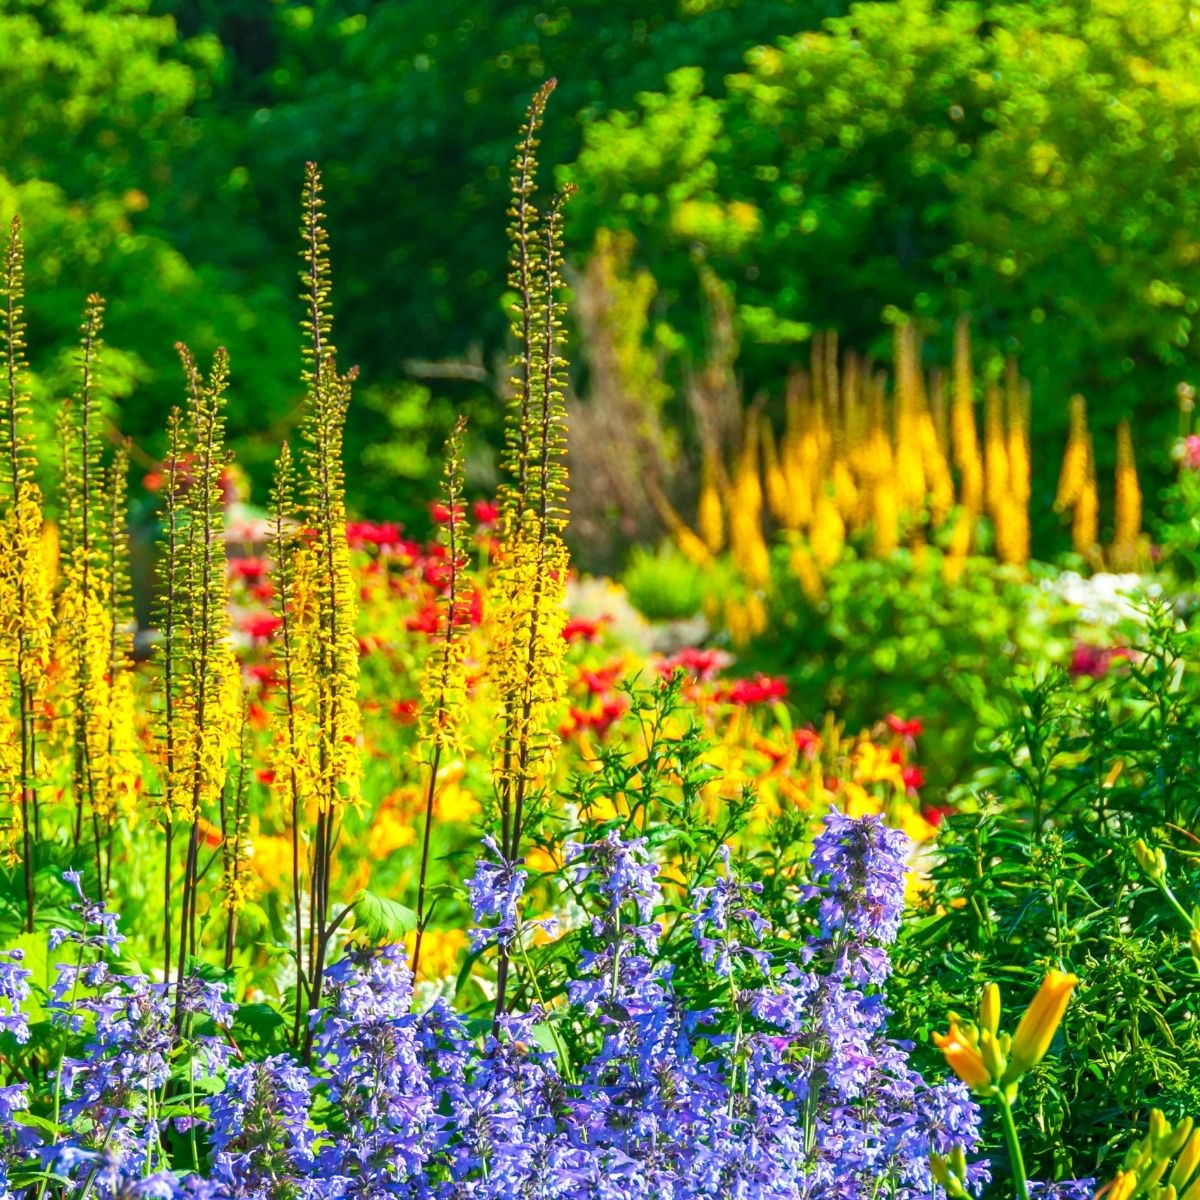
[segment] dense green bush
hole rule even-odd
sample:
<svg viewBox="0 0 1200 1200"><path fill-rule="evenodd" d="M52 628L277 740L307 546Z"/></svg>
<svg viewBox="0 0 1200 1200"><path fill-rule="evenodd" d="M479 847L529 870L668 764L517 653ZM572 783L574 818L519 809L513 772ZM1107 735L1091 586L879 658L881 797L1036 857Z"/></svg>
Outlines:
<svg viewBox="0 0 1200 1200"><path fill-rule="evenodd" d="M1196 631L1181 627L1169 604L1160 602L1137 637L1133 657L1113 659L1105 680L1071 684L1060 673L1030 680L991 746L991 760L959 798L977 808L949 816L942 823L926 915L906 925L894 991L908 1028L920 1038L941 1027L947 1009L970 1014L985 983L997 982L1014 996L1031 994L1047 968L1077 972L1081 981L1056 1050L1023 1085L1018 1114L1032 1177L1106 1175L1152 1104L1176 1118L1200 1109L1200 1085L1194 1067L1200 1052L1200 1030L1194 1000L1199 970L1188 949L1188 929L1138 863L1136 840L1165 849L1169 875L1186 906L1200 899L1195 830L1200 816L1200 722L1197 718Z"/></svg>
<svg viewBox="0 0 1200 1200"><path fill-rule="evenodd" d="M918 559L905 550L885 561L846 558L829 572L823 597L815 601L806 595L780 555L777 559L769 632L744 655L745 665L788 677L792 699L803 712L832 711L853 727L863 727L887 712L922 720L925 733L923 758L934 797L941 794L977 761L976 739L1003 719L1002 701L1014 669L1045 661L1069 662L1074 609L1019 571L985 559L971 559L953 583L946 579L940 554L930 550Z"/></svg>

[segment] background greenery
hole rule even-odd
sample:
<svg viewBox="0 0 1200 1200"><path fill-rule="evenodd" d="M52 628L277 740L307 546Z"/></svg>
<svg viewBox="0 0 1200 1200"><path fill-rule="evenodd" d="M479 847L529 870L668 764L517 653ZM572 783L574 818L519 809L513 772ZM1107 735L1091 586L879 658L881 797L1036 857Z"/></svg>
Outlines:
<svg viewBox="0 0 1200 1200"><path fill-rule="evenodd" d="M932 354L946 359L953 316L970 311L983 343L1018 354L1035 392L1035 438L1052 447L1060 437L1071 392L1088 394L1101 471L1110 463L1115 420L1132 413L1153 458L1174 426L1174 386L1192 371L1191 339L1200 272L1200 31L1187 0L1068 0L1058 5L900 0L849 5L833 0L585 0L543 4L494 0L334 0L310 5L249 0L10 0L0 6L0 217L20 208L28 230L34 362L65 362L84 293L99 289L111 299L108 339L121 352L112 383L129 397L122 420L151 459L163 409L179 392L172 342L182 333L201 354L220 341L230 348L236 377L231 430L259 487L268 454L295 421L293 203L306 157L325 168L340 303L339 343L365 377L349 435L354 504L379 516L415 517L429 494L425 482L453 408L467 407L480 430L491 429L505 333L499 302L506 161L522 101L547 74L560 78L544 154L582 187L569 227L574 268L581 271L601 227L633 233L629 270L647 269L655 289L642 336L668 389L665 411L691 445L682 384L706 360L711 316L697 264L708 264L731 297L743 393L778 398L787 364L804 358L809 328L838 327L848 343L869 351L899 312L921 318ZM1054 480L1049 466L1034 479L1047 513ZM1057 549L1050 519L1037 533L1042 551ZM42 384L58 389L62 372L48 367Z"/></svg>

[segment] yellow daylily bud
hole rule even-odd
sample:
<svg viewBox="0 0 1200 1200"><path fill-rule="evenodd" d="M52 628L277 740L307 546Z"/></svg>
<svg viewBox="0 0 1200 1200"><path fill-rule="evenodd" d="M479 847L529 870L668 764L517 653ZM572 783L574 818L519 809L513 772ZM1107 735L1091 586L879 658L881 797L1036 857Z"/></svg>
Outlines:
<svg viewBox="0 0 1200 1200"><path fill-rule="evenodd" d="M1189 942L1190 950L1194 958L1200 961L1200 929L1193 927L1189 934Z"/></svg>
<svg viewBox="0 0 1200 1200"><path fill-rule="evenodd" d="M995 1036L991 1030L985 1028L980 1032L979 1043L982 1060L991 1078L998 1079L1003 1077L1007 1065L1005 1051L1000 1040Z"/></svg>
<svg viewBox="0 0 1200 1200"><path fill-rule="evenodd" d="M950 1028L947 1034L933 1034L934 1042L943 1053L949 1066L961 1080L973 1088L981 1090L991 1086L993 1080L981 1054L975 1033L964 1028L952 1014Z"/></svg>
<svg viewBox="0 0 1200 1200"><path fill-rule="evenodd" d="M967 1200L969 1194L964 1187L965 1179L965 1163L961 1173L954 1155L949 1159L934 1153L930 1157L930 1168L932 1177L944 1190L949 1200Z"/></svg>
<svg viewBox="0 0 1200 1200"><path fill-rule="evenodd" d="M1139 838L1135 844L1134 851L1138 864L1149 878L1154 882L1161 882L1166 876L1167 867L1164 852L1160 849L1151 849L1143 839Z"/></svg>
<svg viewBox="0 0 1200 1200"><path fill-rule="evenodd" d="M989 983L984 988L980 1005L980 1026L982 1030L988 1031L994 1036L998 1033L1001 1008L1000 988L994 983Z"/></svg>
<svg viewBox="0 0 1200 1200"><path fill-rule="evenodd" d="M1169 1179L1169 1183L1178 1190L1182 1189L1187 1183L1200 1163L1200 1131L1193 1131L1180 1153Z"/></svg>
<svg viewBox="0 0 1200 1200"><path fill-rule="evenodd" d="M1136 1172L1122 1171L1114 1179L1106 1194L1106 1200L1130 1200L1138 1186L1138 1178Z"/></svg>
<svg viewBox="0 0 1200 1200"><path fill-rule="evenodd" d="M1162 1111L1157 1109L1152 1109L1149 1120L1149 1137L1152 1143L1158 1143L1171 1134L1171 1127Z"/></svg>
<svg viewBox="0 0 1200 1200"><path fill-rule="evenodd" d="M1052 970L1046 977L1022 1018L1012 1039L1008 1075L1015 1079L1038 1063L1045 1055L1058 1028L1073 991L1080 980L1073 974Z"/></svg>
<svg viewBox="0 0 1200 1200"><path fill-rule="evenodd" d="M1173 1157L1179 1153L1185 1145L1192 1132L1194 1124L1193 1118L1187 1116L1180 1120L1170 1132L1163 1145L1161 1153L1163 1157Z"/></svg>

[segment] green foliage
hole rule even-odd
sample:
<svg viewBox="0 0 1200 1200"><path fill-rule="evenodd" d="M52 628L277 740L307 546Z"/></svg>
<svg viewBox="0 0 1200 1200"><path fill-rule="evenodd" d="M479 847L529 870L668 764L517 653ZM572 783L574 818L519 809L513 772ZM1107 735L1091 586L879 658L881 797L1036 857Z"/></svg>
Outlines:
<svg viewBox="0 0 1200 1200"><path fill-rule="evenodd" d="M1018 351L1033 388L1035 436L1060 433L1072 392L1084 392L1102 435L1126 412L1137 412L1145 437L1170 433L1169 396L1194 359L1189 351L1200 273L1187 231L1200 221L1200 109L1195 102L1200 50L1187 1L1036 4L899 0L856 4L849 15L749 52L744 71L720 80L695 66L676 72L632 109L591 125L573 175L582 188L577 234L585 244L589 226L632 230L659 283L662 313L689 338L692 363L702 359L704 341L694 260L700 254L735 291L747 392L779 385L797 350L782 333L808 324L838 328L849 346L881 350L880 328L899 310L913 314L948 350L955 315L969 312L986 343ZM1098 468L1112 466L1111 436L1097 438ZM1044 476L1036 485L1047 499L1054 480Z"/></svg>
<svg viewBox="0 0 1200 1200"><path fill-rule="evenodd" d="M829 571L823 596L816 602L807 597L781 557L777 559L768 632L741 657L743 667L787 675L792 702L805 712L832 711L852 728L862 728L886 713L923 721L925 735L922 744L932 798L939 797L977 762L976 740L1003 717L999 706L1015 669L1023 665L1067 661L1074 612L1015 570L986 559L971 559L953 583L943 575L943 560L937 551L927 550L921 558L903 550L886 561L846 558Z"/></svg>
<svg viewBox="0 0 1200 1200"><path fill-rule="evenodd" d="M1137 862L1136 841L1163 848L1184 902L1197 900L1200 875L1196 870L1197 784L1200 780L1200 722L1197 718L1196 633L1179 627L1168 605L1160 604L1149 613L1137 656L1124 661L1107 682L1080 691L1055 674L1028 684L992 747L994 763L975 778L979 808L944 820L928 906L903 932L894 988L903 1025L922 1040L943 1026L948 1010L970 1011L986 982L998 982L1011 996L1030 996L1049 967L1073 971L1082 979L1055 1049L1023 1084L1017 1114L1032 1178L1112 1174L1112 1147L1124 1147L1152 1104L1177 1117L1198 1111L1200 1094L1194 1067L1200 1045L1194 1002L1198 968L1188 949L1188 931Z"/></svg>
<svg viewBox="0 0 1200 1200"><path fill-rule="evenodd" d="M694 616L700 611L712 582L698 566L682 555L672 542L664 542L654 551L642 546L634 546L621 581L634 607L648 619L666 621L684 619Z"/></svg>

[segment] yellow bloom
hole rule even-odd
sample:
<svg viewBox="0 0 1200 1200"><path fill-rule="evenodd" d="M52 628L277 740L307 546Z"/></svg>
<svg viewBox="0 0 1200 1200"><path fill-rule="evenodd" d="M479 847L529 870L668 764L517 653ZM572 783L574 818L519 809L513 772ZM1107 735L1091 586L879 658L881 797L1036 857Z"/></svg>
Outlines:
<svg viewBox="0 0 1200 1200"><path fill-rule="evenodd" d="M451 780L440 788L435 797L435 809L437 822L468 823L480 813L481 809L480 803L474 795L455 780Z"/></svg>
<svg viewBox="0 0 1200 1200"><path fill-rule="evenodd" d="M949 1032L945 1034L934 1034L934 1042L943 1053L948 1064L958 1077L972 1088L981 1089L989 1087L993 1081L979 1048L976 1035L959 1024L957 1019L952 1013Z"/></svg>
<svg viewBox="0 0 1200 1200"><path fill-rule="evenodd" d="M434 981L452 976L456 973L467 943L467 932L460 928L429 928L423 933L418 979ZM405 935L405 945L410 963L415 943L415 930Z"/></svg>
<svg viewBox="0 0 1200 1200"><path fill-rule="evenodd" d="M292 845L290 837L255 834L251 840L247 861L254 872L260 877L264 884L269 886L276 885L282 880L290 878L292 866Z"/></svg>
<svg viewBox="0 0 1200 1200"><path fill-rule="evenodd" d="M1075 987L1080 980L1073 974L1052 970L1046 977L1022 1018L1012 1039L1009 1074L1013 1079L1033 1067L1044 1057L1058 1028Z"/></svg>

